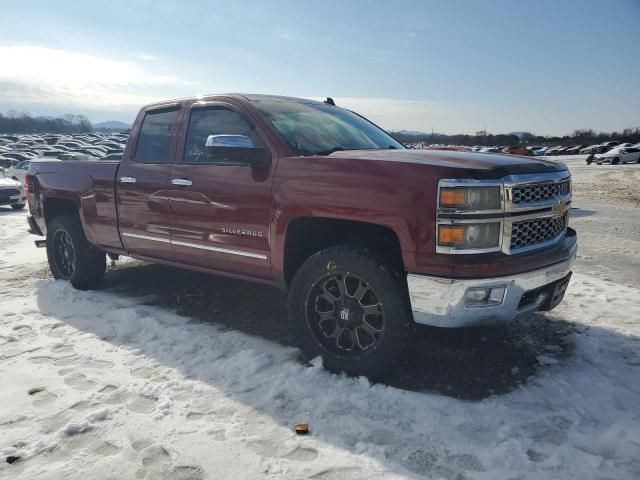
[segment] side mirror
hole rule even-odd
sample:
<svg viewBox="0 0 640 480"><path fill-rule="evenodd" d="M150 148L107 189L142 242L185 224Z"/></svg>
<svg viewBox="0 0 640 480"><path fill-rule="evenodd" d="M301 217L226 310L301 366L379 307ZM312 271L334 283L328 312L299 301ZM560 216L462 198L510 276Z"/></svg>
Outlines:
<svg viewBox="0 0 640 480"><path fill-rule="evenodd" d="M269 151L265 148L259 147L254 147L250 138L244 135L208 135L205 146L206 156L217 164L228 165L258 167L268 166L271 160Z"/></svg>

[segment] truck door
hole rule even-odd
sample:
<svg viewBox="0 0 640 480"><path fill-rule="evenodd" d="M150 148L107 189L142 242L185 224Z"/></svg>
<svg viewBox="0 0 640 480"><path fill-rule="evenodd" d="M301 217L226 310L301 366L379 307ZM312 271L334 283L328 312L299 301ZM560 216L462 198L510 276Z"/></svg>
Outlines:
<svg viewBox="0 0 640 480"><path fill-rule="evenodd" d="M275 166L270 163L266 166L230 165L212 158L207 153L205 147L210 136L227 135L241 146L266 147L263 138L250 119L233 105L221 102L195 102L188 107L183 124L183 130L170 176L170 205L172 216L172 247L174 261L218 271L267 279L271 277L269 231L272 201L271 190Z"/></svg>
<svg viewBox="0 0 640 480"><path fill-rule="evenodd" d="M116 178L117 201L120 235L126 250L142 256L154 258L167 258L171 255L170 240L170 225L171 219L168 196L168 185L171 163L174 158L178 129L177 122L180 111L180 104L174 104L149 108L142 112L136 122L137 131L131 131L135 143L131 149L127 148Z"/></svg>

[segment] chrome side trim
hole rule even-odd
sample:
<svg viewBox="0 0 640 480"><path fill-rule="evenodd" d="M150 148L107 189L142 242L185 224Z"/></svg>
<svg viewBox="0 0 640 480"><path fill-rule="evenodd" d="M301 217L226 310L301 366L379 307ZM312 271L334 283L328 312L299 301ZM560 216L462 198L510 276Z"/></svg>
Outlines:
<svg viewBox="0 0 640 480"><path fill-rule="evenodd" d="M121 235L124 236L141 239L146 240L154 241L164 243L171 243L170 239L166 238L158 237L147 235L131 233L126 232L122 232Z"/></svg>
<svg viewBox="0 0 640 480"><path fill-rule="evenodd" d="M223 248L180 241L172 240L170 244L181 246L212 251L220 253L223 253L241 256L264 260L268 259L266 255L250 252Z"/></svg>
<svg viewBox="0 0 640 480"><path fill-rule="evenodd" d="M172 185L183 186L190 186L192 185L192 181L188 179L182 178L175 178L177 179L172 179L171 182Z"/></svg>
<svg viewBox="0 0 640 480"><path fill-rule="evenodd" d="M199 249L240 256L264 260L268 259L266 255L240 250L230 249L186 242L148 235L125 232L121 232L123 236L164 243L186 247Z"/></svg>

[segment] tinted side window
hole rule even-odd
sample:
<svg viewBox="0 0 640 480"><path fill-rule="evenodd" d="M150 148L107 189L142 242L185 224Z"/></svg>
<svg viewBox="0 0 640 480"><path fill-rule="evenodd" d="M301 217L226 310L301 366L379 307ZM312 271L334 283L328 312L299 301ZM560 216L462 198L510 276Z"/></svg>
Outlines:
<svg viewBox="0 0 640 480"><path fill-rule="evenodd" d="M191 113L185 145L184 158L184 163L215 163L212 159L208 158L205 152L205 144L209 135L242 135L249 138L254 148L263 148L264 144L256 133L240 114L234 111L221 107L193 109Z"/></svg>
<svg viewBox="0 0 640 480"><path fill-rule="evenodd" d="M171 138L171 132L177 117L178 110L169 110L171 111L152 112L145 115L138 137L134 161L145 163L169 163L169 146Z"/></svg>

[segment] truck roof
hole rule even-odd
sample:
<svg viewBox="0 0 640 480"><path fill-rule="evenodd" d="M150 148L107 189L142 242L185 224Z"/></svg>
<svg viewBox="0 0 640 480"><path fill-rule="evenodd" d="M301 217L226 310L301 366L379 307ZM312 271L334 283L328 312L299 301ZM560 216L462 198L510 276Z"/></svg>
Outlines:
<svg viewBox="0 0 640 480"><path fill-rule="evenodd" d="M144 108L159 105L161 105L173 102L178 102L192 100L209 100L221 97L242 99L246 101L267 100L277 100L302 103L322 103L321 101L305 98L294 97L264 94L232 93L218 93L214 94L209 94L205 95L162 100L145 105Z"/></svg>

